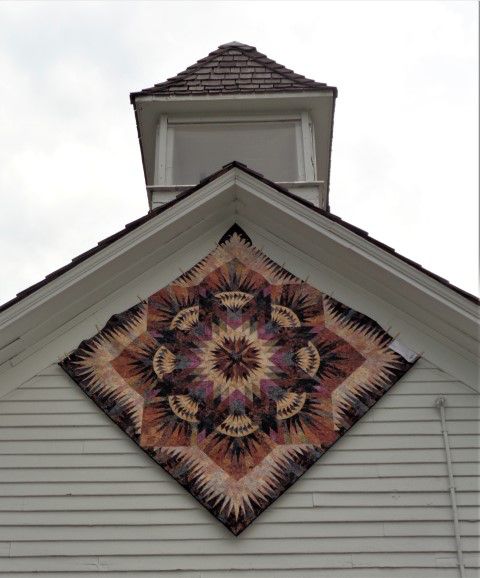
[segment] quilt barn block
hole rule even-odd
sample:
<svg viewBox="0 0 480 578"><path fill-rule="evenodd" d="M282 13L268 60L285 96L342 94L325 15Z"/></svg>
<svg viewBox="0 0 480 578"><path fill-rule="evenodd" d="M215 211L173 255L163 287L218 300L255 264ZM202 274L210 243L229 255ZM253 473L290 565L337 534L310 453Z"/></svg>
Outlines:
<svg viewBox="0 0 480 578"><path fill-rule="evenodd" d="M252 245L248 236L235 225L208 256L172 283L125 312L113 316L99 333L82 344L59 364L78 384L84 392L133 440L237 536L307 470L411 367L416 357L407 353L374 321L333 299L285 270Z"/></svg>

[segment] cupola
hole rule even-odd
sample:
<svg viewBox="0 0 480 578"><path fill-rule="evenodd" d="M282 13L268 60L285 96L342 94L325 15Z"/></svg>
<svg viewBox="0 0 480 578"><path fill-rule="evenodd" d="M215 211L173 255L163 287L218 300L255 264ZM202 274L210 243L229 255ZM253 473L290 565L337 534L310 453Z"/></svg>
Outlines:
<svg viewBox="0 0 480 578"><path fill-rule="evenodd" d="M153 208L171 200L180 193L231 161L239 161L302 198L324 209L328 209L328 196L333 119L336 88L308 79L279 64L257 51L255 47L235 42L223 45L176 76L152 87L130 94L135 111L149 204Z"/></svg>

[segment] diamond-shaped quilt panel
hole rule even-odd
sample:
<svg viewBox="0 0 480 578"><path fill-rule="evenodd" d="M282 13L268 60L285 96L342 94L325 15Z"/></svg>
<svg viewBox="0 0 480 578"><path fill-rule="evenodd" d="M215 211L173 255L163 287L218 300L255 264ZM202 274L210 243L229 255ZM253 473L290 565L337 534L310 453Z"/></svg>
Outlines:
<svg viewBox="0 0 480 578"><path fill-rule="evenodd" d="M127 311L113 316L99 333L83 343L60 364L79 386L120 428L237 536L327 451L410 367L415 356L404 359L392 338L376 322L342 304L286 271L255 247L239 227L234 226L208 256L176 280Z"/></svg>

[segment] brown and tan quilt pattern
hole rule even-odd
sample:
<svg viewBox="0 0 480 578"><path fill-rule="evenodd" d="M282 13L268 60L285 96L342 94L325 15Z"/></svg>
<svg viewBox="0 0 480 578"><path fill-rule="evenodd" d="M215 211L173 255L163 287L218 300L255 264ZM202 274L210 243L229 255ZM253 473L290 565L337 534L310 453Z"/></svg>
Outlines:
<svg viewBox="0 0 480 578"><path fill-rule="evenodd" d="M207 257L179 278L130 309L112 317L101 331L83 343L60 364L84 392L134 441L237 536L307 470L413 365L394 350L392 338L376 322L344 305L286 271L254 246L239 226L234 226Z"/></svg>

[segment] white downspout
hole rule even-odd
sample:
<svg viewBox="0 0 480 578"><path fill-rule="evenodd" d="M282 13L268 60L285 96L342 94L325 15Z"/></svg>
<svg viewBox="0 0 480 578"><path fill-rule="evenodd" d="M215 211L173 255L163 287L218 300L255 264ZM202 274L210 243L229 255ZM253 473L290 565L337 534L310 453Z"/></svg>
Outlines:
<svg viewBox="0 0 480 578"><path fill-rule="evenodd" d="M465 571L461 541L456 494L455 482L453 473L450 448L445 414L446 399L442 397L436 400L436 406L440 409L441 429L443 437L446 456L449 483L449 487L453 517L455 538L457 550L457 559L460 576L461 578L465 578Z"/></svg>

